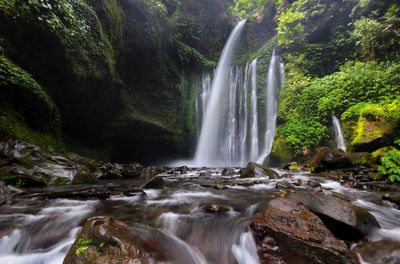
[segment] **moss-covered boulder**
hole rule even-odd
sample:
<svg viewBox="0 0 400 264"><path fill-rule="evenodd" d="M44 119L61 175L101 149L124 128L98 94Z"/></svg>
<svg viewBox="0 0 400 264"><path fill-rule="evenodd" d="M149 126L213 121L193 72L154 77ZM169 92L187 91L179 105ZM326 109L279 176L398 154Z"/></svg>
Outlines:
<svg viewBox="0 0 400 264"><path fill-rule="evenodd" d="M343 114L344 120L344 126L346 137L350 142L354 151L363 152L363 151L372 152L382 147L391 145L396 137L399 133L398 130L400 123L400 104L399 100L394 100L390 103L383 104L361 103L350 108Z"/></svg>

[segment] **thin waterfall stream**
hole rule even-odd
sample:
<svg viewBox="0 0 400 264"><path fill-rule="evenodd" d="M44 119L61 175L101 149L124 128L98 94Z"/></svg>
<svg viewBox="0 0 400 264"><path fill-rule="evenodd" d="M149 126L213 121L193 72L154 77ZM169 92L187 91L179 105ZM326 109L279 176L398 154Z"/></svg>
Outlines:
<svg viewBox="0 0 400 264"><path fill-rule="evenodd" d="M347 149L345 141L343 131L339 120L334 114L332 117L332 120L334 128L335 135L336 145L337 148L342 150L346 153Z"/></svg>

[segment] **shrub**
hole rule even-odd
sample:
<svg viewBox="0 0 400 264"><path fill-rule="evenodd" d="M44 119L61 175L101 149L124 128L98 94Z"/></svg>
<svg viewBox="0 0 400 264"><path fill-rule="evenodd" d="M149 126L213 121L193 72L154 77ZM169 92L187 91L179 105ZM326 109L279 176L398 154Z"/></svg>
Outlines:
<svg viewBox="0 0 400 264"><path fill-rule="evenodd" d="M378 172L384 175L392 182L400 182L400 151L396 149L386 152L381 159L381 161L382 165L378 168Z"/></svg>

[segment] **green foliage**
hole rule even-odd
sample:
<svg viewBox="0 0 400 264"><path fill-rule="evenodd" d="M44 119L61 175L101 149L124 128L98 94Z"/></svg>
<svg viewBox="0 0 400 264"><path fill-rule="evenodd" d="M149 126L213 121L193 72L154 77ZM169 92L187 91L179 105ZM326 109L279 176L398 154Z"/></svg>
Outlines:
<svg viewBox="0 0 400 264"><path fill-rule="evenodd" d="M12 185L20 188L33 187L40 187L45 186L48 184L42 179L37 179L29 176L12 174L7 174L5 175L0 175L0 181L1 181L8 185Z"/></svg>
<svg viewBox="0 0 400 264"><path fill-rule="evenodd" d="M282 140L288 149L294 154L298 154L302 151L303 147L314 147L327 138L328 129L321 124L317 122L309 120L290 120L290 121L281 126L279 126L276 132L276 140Z"/></svg>
<svg viewBox="0 0 400 264"><path fill-rule="evenodd" d="M267 0L234 0L234 2L230 8L230 11L240 16L241 18L246 19L258 20L262 18L265 4L267 3Z"/></svg>
<svg viewBox="0 0 400 264"><path fill-rule="evenodd" d="M3 11L13 23L28 23L33 27L38 27L56 37L58 43L65 52L74 73L83 78L90 76L94 76L99 77L110 74L115 74L115 69L116 65L114 52L108 39L103 31L102 26L93 8L86 3L86 1L74 0L53 1L49 0L15 0L10 2L7 6L3 7Z"/></svg>
<svg viewBox="0 0 400 264"><path fill-rule="evenodd" d="M385 153L381 159L382 166L378 167L378 172L384 175L392 182L400 182L400 151L396 149L397 150L392 150Z"/></svg>
<svg viewBox="0 0 400 264"><path fill-rule="evenodd" d="M92 245L93 245L93 240L91 239L79 239L77 243L77 247L75 253L75 254L79 256L85 253L88 248Z"/></svg>
<svg viewBox="0 0 400 264"><path fill-rule="evenodd" d="M342 113L350 107L361 102L376 102L388 100L392 100L399 94L396 92L399 88L397 81L400 76L400 71L399 64L381 64L373 62L366 63L358 62L353 63L348 63L341 68L341 71L322 78L316 78L311 81L309 86L303 90L298 98L299 104L297 111L301 115L321 121L327 121L332 114L337 113ZM295 94L291 96L299 96Z"/></svg>
<svg viewBox="0 0 400 264"><path fill-rule="evenodd" d="M364 60L377 60L390 59L399 53L400 45L400 17L395 15L400 13L398 8L394 10L391 10L389 14L378 20L379 19L366 18L364 17L354 22L354 30L351 35L352 39L356 42L359 54Z"/></svg>
<svg viewBox="0 0 400 264"><path fill-rule="evenodd" d="M302 22L301 24L301 19L303 19L305 15L301 9L303 1L295 1L289 8L284 10L277 18L278 25L277 27L278 37L278 41L280 45L287 46L295 42L302 42L304 39L304 28Z"/></svg>
<svg viewBox="0 0 400 264"><path fill-rule="evenodd" d="M191 62L195 62L203 66L211 68L215 68L217 63L213 61L208 59L198 51L192 47L180 41L175 42L177 45L178 55L180 59L183 63Z"/></svg>

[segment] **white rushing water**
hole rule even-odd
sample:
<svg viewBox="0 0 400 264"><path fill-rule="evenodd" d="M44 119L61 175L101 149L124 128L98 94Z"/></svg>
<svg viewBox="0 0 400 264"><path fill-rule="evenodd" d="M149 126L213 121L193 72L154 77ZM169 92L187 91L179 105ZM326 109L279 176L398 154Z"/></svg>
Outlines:
<svg viewBox="0 0 400 264"><path fill-rule="evenodd" d="M226 116L220 110L221 104L226 97L226 93L229 75L234 51L246 21L244 19L235 27L228 40L225 46L214 77L212 83L210 95L200 134L198 145L195 156L195 163L210 166L221 165L216 163L221 158L223 150L220 149L219 141L221 141L220 132L224 126L224 120L226 120Z"/></svg>
<svg viewBox="0 0 400 264"><path fill-rule="evenodd" d="M211 79L210 74L203 74L201 85L198 90L198 94L196 98L196 112L198 128L198 142L194 161L185 163L191 166L208 166L212 167L235 166L244 166L251 161L258 161L262 164L271 151L275 133L277 110L277 101L278 89L283 86L285 79L284 65L280 57L274 50L271 58L264 92L260 91L257 84L258 70L258 58L254 59L251 63L247 63L245 67L239 66L231 66L235 46L239 39L240 33L244 25L243 20L234 29L225 47L211 85ZM265 113L260 111L264 106L259 105L260 96L263 92L265 95ZM260 126L260 120L265 119L265 125Z"/></svg>
<svg viewBox="0 0 400 264"><path fill-rule="evenodd" d="M345 152L347 151L342 128L339 119L334 115L332 116L332 120L333 122L335 135L336 143L337 148L342 150Z"/></svg>
<svg viewBox="0 0 400 264"><path fill-rule="evenodd" d="M277 113L278 109L277 97L278 93L278 89L284 84L285 78L284 68L283 63L279 55L277 55L274 48L270 63L267 77L266 100L266 126L264 138L264 147L257 161L259 163L263 164L268 157L272 150L275 134Z"/></svg>
<svg viewBox="0 0 400 264"><path fill-rule="evenodd" d="M254 160L258 157L259 153L258 128L258 119L257 98L257 59L255 59L251 64L251 125L251 132L250 136L251 140L251 149L250 160Z"/></svg>

